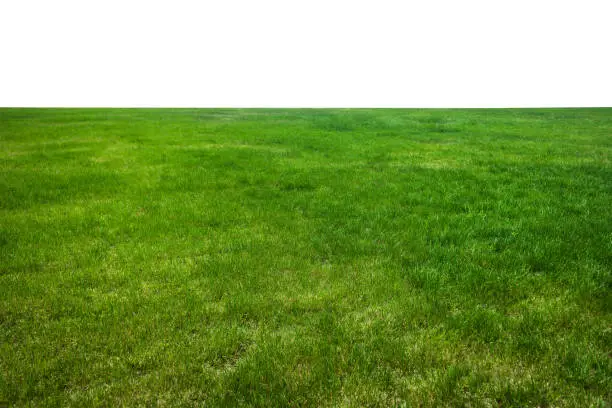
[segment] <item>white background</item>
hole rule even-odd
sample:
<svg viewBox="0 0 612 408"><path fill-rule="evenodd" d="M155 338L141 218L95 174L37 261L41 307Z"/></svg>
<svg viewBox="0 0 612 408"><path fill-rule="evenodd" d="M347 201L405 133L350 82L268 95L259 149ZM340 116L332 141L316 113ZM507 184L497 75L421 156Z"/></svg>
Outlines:
<svg viewBox="0 0 612 408"><path fill-rule="evenodd" d="M285 107L491 107L612 106L612 1L434 0L412 1L301 0L136 1L1 0L0 5L0 106Z"/></svg>

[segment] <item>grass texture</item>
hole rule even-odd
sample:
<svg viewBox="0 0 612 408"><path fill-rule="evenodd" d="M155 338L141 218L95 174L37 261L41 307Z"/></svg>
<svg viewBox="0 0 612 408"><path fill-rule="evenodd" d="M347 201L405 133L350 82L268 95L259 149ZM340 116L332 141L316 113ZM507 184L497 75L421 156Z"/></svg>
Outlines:
<svg viewBox="0 0 612 408"><path fill-rule="evenodd" d="M226 406L569 407L609 407L612 397L612 166L612 109L459 110L261 109L0 109L0 398L12 406Z"/></svg>

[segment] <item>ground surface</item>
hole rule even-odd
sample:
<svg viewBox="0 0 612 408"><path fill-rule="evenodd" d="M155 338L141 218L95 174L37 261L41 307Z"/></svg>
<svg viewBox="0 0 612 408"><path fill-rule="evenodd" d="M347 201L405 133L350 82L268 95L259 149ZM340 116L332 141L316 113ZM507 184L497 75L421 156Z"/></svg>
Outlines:
<svg viewBox="0 0 612 408"><path fill-rule="evenodd" d="M16 406L237 406L606 406L612 398L612 211L612 109L535 110L2 110L0 116L0 398Z"/></svg>

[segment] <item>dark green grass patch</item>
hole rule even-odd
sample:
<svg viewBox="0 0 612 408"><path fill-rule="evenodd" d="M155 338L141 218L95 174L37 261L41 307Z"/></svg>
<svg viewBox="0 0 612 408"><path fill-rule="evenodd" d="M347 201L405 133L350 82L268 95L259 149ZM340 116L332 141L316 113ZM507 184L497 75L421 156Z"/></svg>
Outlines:
<svg viewBox="0 0 612 408"><path fill-rule="evenodd" d="M469 110L233 109L1 109L0 114L0 400L15 406L531 406L606 407L612 402L612 165L612 109Z"/></svg>

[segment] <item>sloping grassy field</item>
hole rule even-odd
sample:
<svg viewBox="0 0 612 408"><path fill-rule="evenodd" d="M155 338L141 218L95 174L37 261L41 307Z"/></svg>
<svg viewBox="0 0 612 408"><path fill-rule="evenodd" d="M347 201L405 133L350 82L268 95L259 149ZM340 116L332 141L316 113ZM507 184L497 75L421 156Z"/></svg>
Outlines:
<svg viewBox="0 0 612 408"><path fill-rule="evenodd" d="M0 122L0 398L13 406L495 406L609 406L612 399L612 109L512 110L241 110L1 109Z"/></svg>

